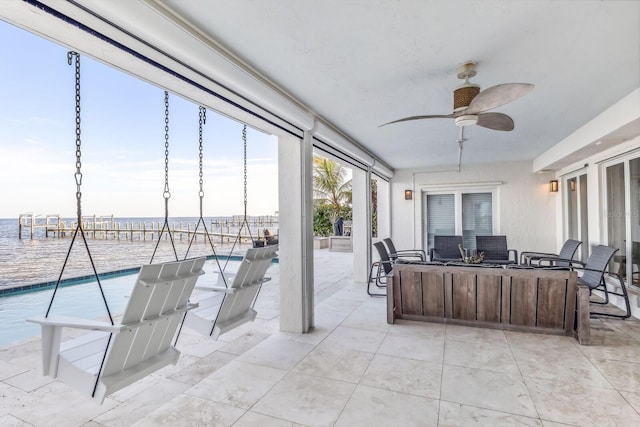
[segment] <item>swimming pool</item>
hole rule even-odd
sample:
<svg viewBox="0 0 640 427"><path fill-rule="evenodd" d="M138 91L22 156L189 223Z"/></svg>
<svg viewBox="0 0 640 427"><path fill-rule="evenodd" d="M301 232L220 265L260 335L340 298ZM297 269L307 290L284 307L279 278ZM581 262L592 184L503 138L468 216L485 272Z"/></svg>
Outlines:
<svg viewBox="0 0 640 427"><path fill-rule="evenodd" d="M53 288L9 294L0 297L0 347L22 339L40 335L40 325L26 322L26 318L41 316L45 314L53 292ZM64 286L59 287L51 309L50 314L71 316L89 319L108 318L107 312L98 287L96 280L77 279L74 284L73 280ZM117 316L124 311L137 274L137 268L121 274L112 274L99 278L112 316ZM198 285L213 285L217 282L218 268L214 259L206 260L204 269L206 273L198 279ZM241 262L240 260L230 260L224 273L236 272Z"/></svg>

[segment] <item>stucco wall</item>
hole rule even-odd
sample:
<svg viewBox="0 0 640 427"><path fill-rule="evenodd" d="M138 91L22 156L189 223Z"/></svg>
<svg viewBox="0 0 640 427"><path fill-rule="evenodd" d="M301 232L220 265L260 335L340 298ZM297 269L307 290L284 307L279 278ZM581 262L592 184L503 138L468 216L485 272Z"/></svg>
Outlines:
<svg viewBox="0 0 640 427"><path fill-rule="evenodd" d="M549 181L554 178L552 173L532 173L532 162L512 162L475 165L462 165L461 171L439 172L419 170L397 170L391 184L391 235L398 248L423 248L422 202L422 192L427 186L438 185L447 185L458 186L465 183L502 182L497 186L498 210L498 224L494 234L503 234L507 236L509 247L519 251L530 250L556 252L559 248L556 233L556 203L561 203L557 193L549 193ZM404 200L405 189L412 189L415 193L412 201Z"/></svg>

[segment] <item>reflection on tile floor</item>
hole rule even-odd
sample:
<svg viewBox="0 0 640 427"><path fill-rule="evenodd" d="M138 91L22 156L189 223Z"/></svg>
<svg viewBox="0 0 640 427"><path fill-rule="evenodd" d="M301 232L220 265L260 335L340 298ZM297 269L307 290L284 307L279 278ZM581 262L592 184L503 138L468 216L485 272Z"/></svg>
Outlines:
<svg viewBox="0 0 640 427"><path fill-rule="evenodd" d="M159 425L260 427L331 426L570 426L640 426L640 320L594 320L591 346L581 346L571 338L402 321L390 326L386 322L386 300L366 296L364 284L352 282L352 254L319 250L315 255L316 267L316 328L307 335L285 333L278 331L278 266L269 270L273 280L264 287L257 305L258 317L254 323L237 328L214 343L185 329L178 345L184 353L176 366L169 366L109 396L101 407L63 384L40 375L40 345L39 337L0 348L0 426L155 426Z"/></svg>

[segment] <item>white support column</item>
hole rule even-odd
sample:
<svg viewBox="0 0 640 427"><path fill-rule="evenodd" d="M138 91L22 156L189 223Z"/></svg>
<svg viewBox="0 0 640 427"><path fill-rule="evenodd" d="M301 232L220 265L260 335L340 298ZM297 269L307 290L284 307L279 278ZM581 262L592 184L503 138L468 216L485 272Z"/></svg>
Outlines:
<svg viewBox="0 0 640 427"><path fill-rule="evenodd" d="M305 137L302 141L293 137L280 137L278 144L279 196L279 255L280 287L280 330L285 332L304 333L313 327L314 288L313 277L313 212L312 177L312 153L311 134L305 131Z"/></svg>
<svg viewBox="0 0 640 427"><path fill-rule="evenodd" d="M390 183L377 177L377 236L378 240L391 236L391 226L390 228L391 220L390 197Z"/></svg>
<svg viewBox="0 0 640 427"><path fill-rule="evenodd" d="M371 262L371 221L370 198L370 172L354 168L352 176L352 195L353 217L352 237L353 249L353 276L354 282L366 283L368 278L368 273Z"/></svg>

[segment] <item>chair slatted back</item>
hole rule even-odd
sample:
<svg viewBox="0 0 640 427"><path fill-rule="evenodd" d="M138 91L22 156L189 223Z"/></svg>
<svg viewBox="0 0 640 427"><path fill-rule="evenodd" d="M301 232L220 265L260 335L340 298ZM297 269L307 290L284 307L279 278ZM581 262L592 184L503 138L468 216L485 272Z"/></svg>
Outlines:
<svg viewBox="0 0 640 427"><path fill-rule="evenodd" d="M593 250L586 262L584 268L585 268L584 272L580 278L579 281L593 289L599 286L608 267L610 260L619 249L603 245L598 245Z"/></svg>
<svg viewBox="0 0 640 427"><path fill-rule="evenodd" d="M397 256L397 250L391 238L386 238L382 241L386 244L390 258L398 257Z"/></svg>
<svg viewBox="0 0 640 427"><path fill-rule="evenodd" d="M191 260L161 264L146 265L141 268L123 316L121 324L131 326L126 330L114 335L107 354L102 372L103 376L123 371L163 352L169 348L184 314L181 309L185 307L198 278L202 273L205 257Z"/></svg>
<svg viewBox="0 0 640 427"><path fill-rule="evenodd" d="M437 258L445 258L449 259L454 258L462 258L462 256L459 249L459 245L462 245L463 241L462 236L456 235L434 235L434 256Z"/></svg>
<svg viewBox="0 0 640 427"><path fill-rule="evenodd" d="M244 313L253 306L254 301L259 291L267 270L270 266L273 258L277 257L278 246L274 245L260 248L252 248L248 249L230 287L241 290L233 293L226 294L221 305L217 318L220 319L232 319Z"/></svg>

